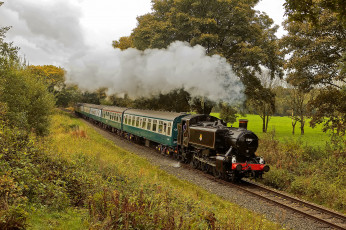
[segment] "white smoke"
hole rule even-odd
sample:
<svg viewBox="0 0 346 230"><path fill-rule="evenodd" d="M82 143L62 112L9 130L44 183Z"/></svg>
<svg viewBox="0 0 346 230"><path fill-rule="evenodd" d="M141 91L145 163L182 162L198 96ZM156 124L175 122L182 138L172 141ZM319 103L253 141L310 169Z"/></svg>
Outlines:
<svg viewBox="0 0 346 230"><path fill-rule="evenodd" d="M243 90L244 88L239 79L232 70L232 67L227 63L226 59L218 55L209 56L205 55L205 48L199 45L192 47L187 43L176 41L170 45L167 49L148 49L144 51L140 51L136 49L129 49L122 51L120 49L98 50L91 51L87 55L80 57L76 57L68 64L68 81L72 83L77 83L82 89L93 90L103 87L109 88L108 93L114 93L119 94L126 93L132 97L137 97L142 96L146 97L162 93L166 93L174 89L183 88L193 96L203 96L215 101L223 100L232 104L242 102L244 99Z"/></svg>

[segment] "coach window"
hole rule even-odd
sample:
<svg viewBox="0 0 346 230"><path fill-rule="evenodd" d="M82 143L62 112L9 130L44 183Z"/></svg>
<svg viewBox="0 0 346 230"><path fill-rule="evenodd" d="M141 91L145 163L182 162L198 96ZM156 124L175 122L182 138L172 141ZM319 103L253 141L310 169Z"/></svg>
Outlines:
<svg viewBox="0 0 346 230"><path fill-rule="evenodd" d="M171 136L172 127L172 123L170 123L172 122L168 123L167 131L167 135L170 136Z"/></svg>
<svg viewBox="0 0 346 230"><path fill-rule="evenodd" d="M123 123L127 124L128 120L128 115L125 115L125 122Z"/></svg>
<svg viewBox="0 0 346 230"><path fill-rule="evenodd" d="M132 126L135 126L135 117L136 116L132 115Z"/></svg>
<svg viewBox="0 0 346 230"><path fill-rule="evenodd" d="M157 120L153 120L153 124L152 131L155 132L157 131Z"/></svg>
<svg viewBox="0 0 346 230"><path fill-rule="evenodd" d="M142 129L146 129L146 118L143 118L142 123Z"/></svg>
<svg viewBox="0 0 346 230"><path fill-rule="evenodd" d="M159 121L158 130L159 133L162 133L163 129L163 121Z"/></svg>
<svg viewBox="0 0 346 230"><path fill-rule="evenodd" d="M139 119L141 118L137 117L136 118L136 127L139 127Z"/></svg>
<svg viewBox="0 0 346 230"><path fill-rule="evenodd" d="M148 119L147 128L147 130L151 130L151 127L152 119Z"/></svg>

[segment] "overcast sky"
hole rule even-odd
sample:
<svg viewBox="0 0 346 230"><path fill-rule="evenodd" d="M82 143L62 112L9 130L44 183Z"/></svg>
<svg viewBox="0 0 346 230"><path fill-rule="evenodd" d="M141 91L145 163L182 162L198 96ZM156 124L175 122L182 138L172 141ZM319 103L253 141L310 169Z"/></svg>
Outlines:
<svg viewBox="0 0 346 230"><path fill-rule="evenodd" d="M7 33L7 41L13 41L15 45L21 48L20 54L24 56L29 60L31 64L37 65L50 64L64 66L72 58L76 58L88 49L112 49L111 42L122 36L128 36L136 25L136 17L151 11L151 0L145 0L49 0L2 0L6 3L0 7L0 26L12 26L11 30ZM274 19L276 24L281 25L284 11L282 5L285 0L262 0L256 8L261 11L265 11L268 15ZM277 35L280 37L284 32L281 27Z"/></svg>

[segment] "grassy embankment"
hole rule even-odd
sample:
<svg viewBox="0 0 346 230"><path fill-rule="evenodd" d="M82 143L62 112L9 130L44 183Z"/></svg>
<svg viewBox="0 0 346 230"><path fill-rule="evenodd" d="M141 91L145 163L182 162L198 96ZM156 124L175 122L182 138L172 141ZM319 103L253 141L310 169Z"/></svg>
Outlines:
<svg viewBox="0 0 346 230"><path fill-rule="evenodd" d="M241 117L249 120L248 129L254 131L260 138L259 148L256 155L263 156L271 167L271 171L265 174L263 183L288 192L321 205L346 213L346 143L345 139L341 139L336 143L330 143L331 138L328 134L323 133L320 126L313 129L306 124L305 135L301 136L298 123L296 129L296 133L293 137L290 117L272 117L270 121L267 135L262 133L262 121L258 115L248 115L245 117ZM233 127L239 127L236 122Z"/></svg>
<svg viewBox="0 0 346 230"><path fill-rule="evenodd" d="M31 158L35 160L29 164L37 164L41 165L34 168L37 173L36 177L44 177L44 180L29 181L21 174L10 174L18 183L11 183L16 189L16 197L22 197L26 202L26 209L31 208L27 223L31 229L127 229L131 228L142 229L279 229L277 225L270 222L262 216L253 213L213 195L194 185L176 178L151 165L148 161L115 146L111 141L107 140L79 120L60 112L54 115L52 133L48 139L41 143L35 154ZM18 220L25 215L22 211L11 212ZM4 187L8 184L0 183ZM40 190L34 190L37 186Z"/></svg>

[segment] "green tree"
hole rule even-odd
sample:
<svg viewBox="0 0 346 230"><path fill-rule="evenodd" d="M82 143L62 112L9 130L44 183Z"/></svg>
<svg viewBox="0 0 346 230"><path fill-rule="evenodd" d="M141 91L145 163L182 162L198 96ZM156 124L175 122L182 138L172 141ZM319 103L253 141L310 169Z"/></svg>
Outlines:
<svg viewBox="0 0 346 230"><path fill-rule="evenodd" d="M275 95L273 91L269 88L266 88L262 87L260 88L255 88L253 92L253 97L247 101L247 106L250 111L257 114L261 117L262 121L262 130L265 134L267 131L270 118L275 112Z"/></svg>
<svg viewBox="0 0 346 230"><path fill-rule="evenodd" d="M289 89L290 94L290 98L288 100L288 104L290 105L292 113L291 117L292 119L292 133L294 136L295 132L295 128L296 122L299 122L300 124L301 135L304 135L304 129L306 120L305 117L309 115L307 106L312 94L311 92L309 93L303 91L298 88L294 88Z"/></svg>
<svg viewBox="0 0 346 230"><path fill-rule="evenodd" d="M221 103L219 104L220 110L220 117L223 121L227 123L231 123L231 124L235 122L237 117L237 110L233 107L227 103Z"/></svg>
<svg viewBox="0 0 346 230"><path fill-rule="evenodd" d="M327 88L321 89L315 100L314 99L310 105L310 109L314 109L314 113L313 118L311 122L313 128L317 124L323 123L323 131L331 130L333 134L339 135L341 136L345 135L346 129L346 86L341 90L335 89L337 88L328 87Z"/></svg>
<svg viewBox="0 0 346 230"><path fill-rule="evenodd" d="M79 89L77 85L64 85L62 89L60 90L56 96L56 105L62 107L72 106L78 102L80 102L81 101L82 93Z"/></svg>
<svg viewBox="0 0 346 230"><path fill-rule="evenodd" d="M326 108L328 108L335 124L340 124L345 123L345 117L342 110L343 106L325 106L329 98L324 95L332 95L326 91L334 92L337 95L342 95L344 92L342 88L345 87L346 81L345 60L346 46L345 17L342 13L345 9L341 1L303 1L287 0L286 7L286 13L289 17L285 22L285 28L289 33L281 39L284 54L289 54L289 58L285 66L287 73L287 79L289 83L296 87L301 91L308 92L315 88L322 94L316 96L310 103L310 110L313 111L311 124L323 122L318 114L326 114ZM333 129L334 125L328 125L330 120L326 119L325 127ZM331 114L339 114L339 116L335 116Z"/></svg>
<svg viewBox="0 0 346 230"><path fill-rule="evenodd" d="M0 96L0 101L6 103L8 108L8 117L12 124L18 127L25 128L28 130L32 130L38 134L41 135L47 134L50 122L50 114L51 114L55 104L54 96L48 92L46 85L29 71L24 69L17 70L13 70L6 75L6 79L3 85L3 90Z"/></svg>
<svg viewBox="0 0 346 230"><path fill-rule="evenodd" d="M273 20L266 15L258 13L254 10L254 6L258 3L258 0L181 0L153 0L153 12L137 18L138 24L134 30L130 37L135 48L142 50L149 48L164 48L176 40L189 42L192 46L198 44L204 46L208 55L218 54L226 58L246 86L250 84L254 87L256 80L256 73L261 72L263 67L269 70L272 78L276 76L281 78L283 74L281 67L283 63L283 57L279 50L278 42L275 34L277 27L273 25ZM251 90L246 90L248 98L252 98ZM193 103L197 105L200 103Z"/></svg>
<svg viewBox="0 0 346 230"><path fill-rule="evenodd" d="M194 111L199 114L210 114L212 110L216 103L204 97L195 97L192 99L191 106L191 110Z"/></svg>

